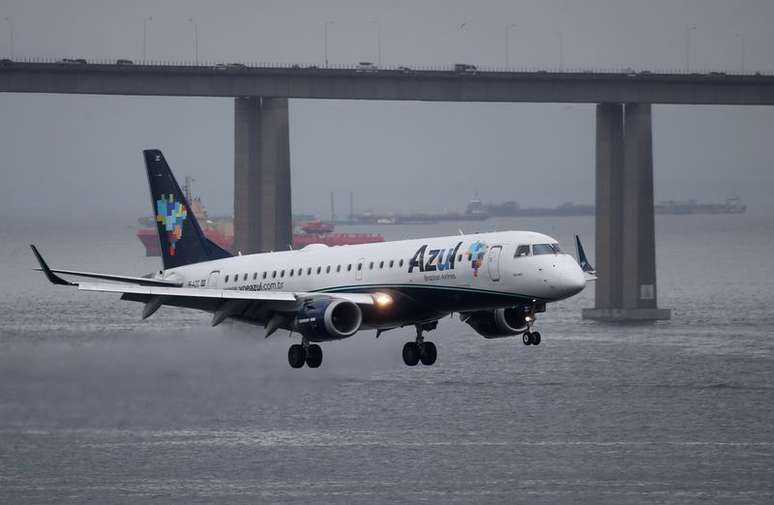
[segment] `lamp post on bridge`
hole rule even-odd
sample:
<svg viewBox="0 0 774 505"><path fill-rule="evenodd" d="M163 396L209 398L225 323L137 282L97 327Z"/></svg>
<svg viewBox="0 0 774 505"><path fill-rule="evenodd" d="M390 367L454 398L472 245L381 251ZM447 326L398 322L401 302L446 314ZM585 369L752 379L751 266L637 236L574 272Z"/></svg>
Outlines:
<svg viewBox="0 0 774 505"><path fill-rule="evenodd" d="M152 20L152 16L150 16L143 19L143 61L144 63L147 59L147 26L148 22Z"/></svg>
<svg viewBox="0 0 774 505"><path fill-rule="evenodd" d="M379 20L380 19L376 18L371 21L376 25L376 30L377 52L377 66L381 68L381 58L382 53L381 44L381 25Z"/></svg>
<svg viewBox="0 0 774 505"><path fill-rule="evenodd" d="M509 34L511 29L518 26L514 24L510 24L505 26L505 63L506 69L509 68L510 63L509 62Z"/></svg>
<svg viewBox="0 0 774 505"><path fill-rule="evenodd" d="M326 21L324 24L324 31L323 29L324 35L324 52L325 66L327 69L328 65L328 25L335 24L335 22L333 21Z"/></svg>
<svg viewBox="0 0 774 505"><path fill-rule="evenodd" d="M559 67L560 71L564 71L564 45L563 34L561 30L558 31L559 49Z"/></svg>
<svg viewBox="0 0 774 505"><path fill-rule="evenodd" d="M12 61L14 58L14 36L13 25L10 17L5 17L4 20L8 25L9 33L9 57Z"/></svg>
<svg viewBox="0 0 774 505"><path fill-rule="evenodd" d="M189 18L188 21L193 24L194 47L195 62L198 66L199 61L198 38L198 25L193 18Z"/></svg>
<svg viewBox="0 0 774 505"><path fill-rule="evenodd" d="M690 39L691 31L696 30L696 25L686 25L685 30L685 46L686 52L685 56L686 62L686 73L690 72Z"/></svg>

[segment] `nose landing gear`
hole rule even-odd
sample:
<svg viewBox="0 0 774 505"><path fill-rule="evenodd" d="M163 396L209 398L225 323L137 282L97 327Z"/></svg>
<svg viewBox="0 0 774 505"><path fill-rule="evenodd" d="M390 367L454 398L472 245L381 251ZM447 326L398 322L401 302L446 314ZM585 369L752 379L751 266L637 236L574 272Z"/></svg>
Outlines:
<svg viewBox="0 0 774 505"><path fill-rule="evenodd" d="M527 323L527 327L522 336L522 340L525 345L539 345L541 341L541 334L536 331L531 331L532 325L535 320L535 313L534 309L527 315L526 319Z"/></svg>
<svg viewBox="0 0 774 505"><path fill-rule="evenodd" d="M404 362L407 366L415 366L420 362L426 366L431 366L437 361L437 349L434 343L430 341L425 341L422 332L425 331L431 331L437 327L437 321L430 323L416 324L417 335L415 341L404 344L402 355Z"/></svg>
<svg viewBox="0 0 774 505"><path fill-rule="evenodd" d="M541 335L538 331L532 332L528 330L523 333L522 338L524 345L539 345L541 341Z"/></svg>

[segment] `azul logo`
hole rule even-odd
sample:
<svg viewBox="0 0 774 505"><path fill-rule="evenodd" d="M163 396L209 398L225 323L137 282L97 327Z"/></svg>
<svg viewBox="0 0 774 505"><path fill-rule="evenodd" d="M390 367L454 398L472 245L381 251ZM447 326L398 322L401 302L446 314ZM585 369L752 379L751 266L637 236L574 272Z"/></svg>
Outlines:
<svg viewBox="0 0 774 505"><path fill-rule="evenodd" d="M411 274L416 267L421 272L453 270L454 268L457 253L463 242L458 242L456 247L447 249L437 249L427 250L428 245L423 245L418 249L409 262L408 272Z"/></svg>
<svg viewBox="0 0 774 505"><path fill-rule="evenodd" d="M157 208L156 220L163 228L166 234L169 245L169 256L175 256L176 252L176 243L182 238L183 224L187 216L187 209L181 202L175 202L173 194L166 195L162 193L156 203L156 210Z"/></svg>
<svg viewBox="0 0 774 505"><path fill-rule="evenodd" d="M472 243L466 253L466 258L471 261L474 277L477 277L478 271L482 264L489 246L484 241L477 240Z"/></svg>

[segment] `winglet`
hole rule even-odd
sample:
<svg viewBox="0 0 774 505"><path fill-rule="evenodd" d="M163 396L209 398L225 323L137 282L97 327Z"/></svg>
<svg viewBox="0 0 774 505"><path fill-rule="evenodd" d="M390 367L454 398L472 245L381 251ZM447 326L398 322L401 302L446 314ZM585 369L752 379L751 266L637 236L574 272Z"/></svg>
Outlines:
<svg viewBox="0 0 774 505"><path fill-rule="evenodd" d="M597 272L595 270L589 262L587 258L579 237L580 236L576 235L576 248L577 252L578 262L583 272L593 275Z"/></svg>
<svg viewBox="0 0 774 505"><path fill-rule="evenodd" d="M67 281L52 272L38 251L35 245L29 244L42 270L50 282L57 285L63 285L74 286L78 284L76 283Z"/></svg>

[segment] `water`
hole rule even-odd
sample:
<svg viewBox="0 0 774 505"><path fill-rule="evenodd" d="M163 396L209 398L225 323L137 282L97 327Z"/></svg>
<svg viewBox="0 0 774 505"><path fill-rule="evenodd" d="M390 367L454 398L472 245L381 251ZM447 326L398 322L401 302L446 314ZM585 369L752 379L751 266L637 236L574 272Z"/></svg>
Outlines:
<svg viewBox="0 0 774 505"><path fill-rule="evenodd" d="M657 216L657 238L660 305L673 309L673 321L641 326L608 326L580 320L580 308L593 305L593 289L550 308L538 322L544 340L539 347L524 347L518 339L485 340L455 319L445 319L431 336L440 350L435 367L404 367L399 350L412 331L392 331L375 341L373 331L324 346L325 360L320 370L290 370L286 362L288 339L280 335L267 340L253 327L226 324L210 329L207 314L163 308L148 321L139 321L140 306L108 296L50 286L37 271L27 244L34 241L54 266L139 274L157 269L158 259L145 258L129 227L95 225L87 229L48 223L2 224L0 237L0 503L410 503L770 503L774 502L774 264L769 258L774 243L774 217L748 216ZM534 229L554 236L571 249L573 233L580 231L593 258L593 221L589 218L506 219L485 224L487 229ZM455 233L459 223L440 226L383 227L387 239Z"/></svg>

